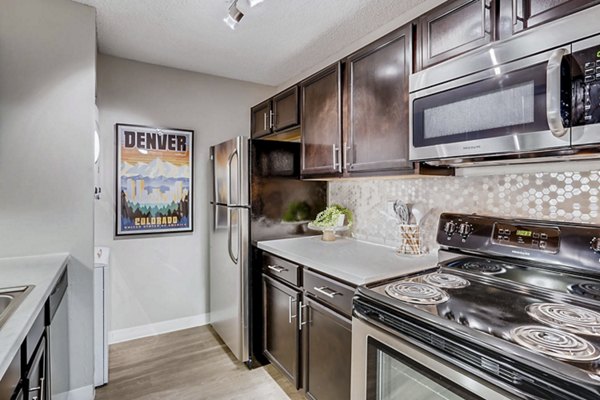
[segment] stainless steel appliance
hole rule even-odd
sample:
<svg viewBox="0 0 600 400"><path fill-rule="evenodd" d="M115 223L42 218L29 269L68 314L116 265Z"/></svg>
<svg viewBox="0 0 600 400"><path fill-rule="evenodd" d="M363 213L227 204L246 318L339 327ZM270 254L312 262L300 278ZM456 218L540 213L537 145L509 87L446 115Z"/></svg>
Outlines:
<svg viewBox="0 0 600 400"><path fill-rule="evenodd" d="M600 17L600 7L597 6L543 26L516 35L510 39L485 46L473 52L414 74L410 81L410 158L438 165L464 165L473 161L504 162L508 159L532 161L531 157L542 156L562 158L573 155L599 157L592 147L600 144L600 37L595 23Z"/></svg>
<svg viewBox="0 0 600 400"><path fill-rule="evenodd" d="M307 221L297 221L295 217L300 215L304 219L313 219L326 203L326 184L322 182L307 182L299 180L300 160L300 144L296 143L256 140L251 141L245 137L238 137L210 148L213 171L212 227L210 233L210 304L211 324L236 357L250 367L263 361L262 318L262 282L260 261L256 262L257 268L252 268L253 259L261 259L258 250L251 245L257 241L311 234L305 228ZM293 214L290 221L284 221L289 213Z"/></svg>
<svg viewBox="0 0 600 400"><path fill-rule="evenodd" d="M248 184L249 180L249 167L248 154L249 140L244 137L238 137L210 148L213 167L214 194L213 199L213 228L210 235L210 320L213 327L238 360L246 363L250 358L249 307L250 296L247 283L249 279L249 234L250 208Z"/></svg>
<svg viewBox="0 0 600 400"><path fill-rule="evenodd" d="M354 302L352 371L352 399L393 399L402 394L403 398L458 399L598 399L600 395L600 278L597 272L600 265L600 227L596 226L526 220L511 220L471 215L441 214L437 239L441 247L438 265L422 273L359 287Z"/></svg>

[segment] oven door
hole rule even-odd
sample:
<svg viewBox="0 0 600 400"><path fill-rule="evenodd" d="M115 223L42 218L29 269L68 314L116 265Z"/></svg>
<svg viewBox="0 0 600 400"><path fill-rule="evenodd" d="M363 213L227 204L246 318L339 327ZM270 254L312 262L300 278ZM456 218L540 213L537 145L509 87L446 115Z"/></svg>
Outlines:
<svg viewBox="0 0 600 400"><path fill-rule="evenodd" d="M352 373L351 400L388 400L404 398L409 399L446 400L473 399L498 400L515 399L507 393L452 365L432 356L400 339L361 319L354 317L352 321Z"/></svg>
<svg viewBox="0 0 600 400"><path fill-rule="evenodd" d="M564 47L542 53L523 59L491 68L469 76L412 93L410 99L410 159L416 161L448 159L454 161L441 163L454 163L464 159L530 153L562 148L568 149L570 145L570 108L571 100L569 60L565 56L570 53L570 48ZM496 65L493 47L490 51L491 65Z"/></svg>

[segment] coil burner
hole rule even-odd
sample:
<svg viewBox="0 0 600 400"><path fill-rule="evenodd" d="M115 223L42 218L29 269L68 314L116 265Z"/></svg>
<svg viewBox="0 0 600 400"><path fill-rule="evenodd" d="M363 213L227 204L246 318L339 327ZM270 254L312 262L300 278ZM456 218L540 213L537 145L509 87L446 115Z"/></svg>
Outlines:
<svg viewBox="0 0 600 400"><path fill-rule="evenodd" d="M483 274L489 275L493 275L500 274L506 272L506 269L500 264L496 263L482 262L478 262L470 261L461 265L460 268L465 270L481 272Z"/></svg>
<svg viewBox="0 0 600 400"><path fill-rule="evenodd" d="M449 295L444 291L432 285L414 282L399 282L386 286L385 291L388 295L397 299L410 303L426 305L430 305L439 304L445 302L449 299Z"/></svg>
<svg viewBox="0 0 600 400"><path fill-rule="evenodd" d="M585 282L569 286L568 290L570 293L579 295L588 298L596 300L600 300L600 284L593 282Z"/></svg>
<svg viewBox="0 0 600 400"><path fill-rule="evenodd" d="M600 313L589 310L581 307L564 304L554 303L535 303L526 307L528 314L537 321L555 328L564 329L574 333L586 335L600 336Z"/></svg>
<svg viewBox="0 0 600 400"><path fill-rule="evenodd" d="M434 286L443 288L452 289L458 289L463 288L469 286L470 282L463 278L456 275L444 273L435 273L427 275L423 278L423 281Z"/></svg>
<svg viewBox="0 0 600 400"><path fill-rule="evenodd" d="M596 360L600 357L600 352L589 342L573 334L555 329L542 326L522 326L511 330L511 338L517 343L524 347L534 351L554 358L568 361L585 362Z"/></svg>

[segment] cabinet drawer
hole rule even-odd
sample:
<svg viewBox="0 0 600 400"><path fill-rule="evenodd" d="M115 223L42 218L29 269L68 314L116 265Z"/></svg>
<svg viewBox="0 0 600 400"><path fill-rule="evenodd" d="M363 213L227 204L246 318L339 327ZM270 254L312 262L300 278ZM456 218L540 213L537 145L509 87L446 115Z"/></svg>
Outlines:
<svg viewBox="0 0 600 400"><path fill-rule="evenodd" d="M303 277L304 287L305 291L325 303L333 307L347 316L351 316L352 310L352 300L355 289L340 282L308 270L304 270Z"/></svg>
<svg viewBox="0 0 600 400"><path fill-rule="evenodd" d="M268 275L285 281L295 286L300 286L300 276L301 268L297 265L288 261L268 253L263 253L263 271Z"/></svg>

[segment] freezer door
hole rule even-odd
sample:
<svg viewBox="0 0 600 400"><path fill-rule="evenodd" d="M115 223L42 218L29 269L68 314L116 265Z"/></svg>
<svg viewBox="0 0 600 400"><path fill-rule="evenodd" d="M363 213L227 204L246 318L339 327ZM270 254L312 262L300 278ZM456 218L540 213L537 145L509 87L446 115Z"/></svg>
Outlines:
<svg viewBox="0 0 600 400"><path fill-rule="evenodd" d="M248 137L238 137L215 146L211 149L213 161L213 174L214 190L213 201L217 204L233 206L249 206L249 200L248 186L249 176L248 151L249 141Z"/></svg>
<svg viewBox="0 0 600 400"><path fill-rule="evenodd" d="M233 353L240 361L245 362L249 360L249 291L248 285L249 247L249 209L238 207L226 207L218 205L214 207L215 221L210 238L210 318L212 326ZM222 215L226 215L226 224L222 219Z"/></svg>

